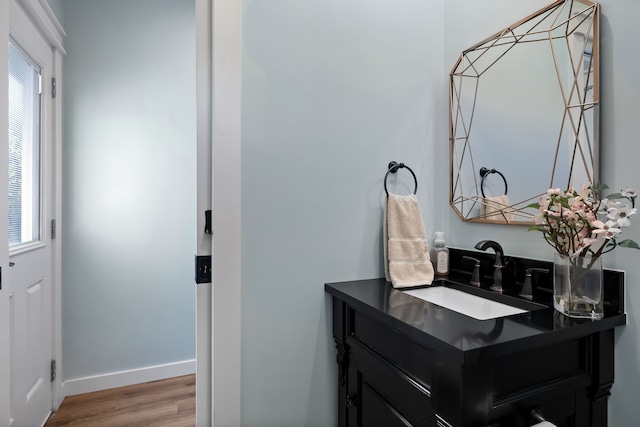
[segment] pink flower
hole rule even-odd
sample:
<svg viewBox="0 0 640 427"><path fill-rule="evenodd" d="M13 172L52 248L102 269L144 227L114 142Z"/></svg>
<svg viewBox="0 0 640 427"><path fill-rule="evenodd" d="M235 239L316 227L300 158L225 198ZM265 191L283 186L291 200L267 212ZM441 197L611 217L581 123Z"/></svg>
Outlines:
<svg viewBox="0 0 640 427"><path fill-rule="evenodd" d="M542 212L546 210L548 208L551 201L551 199L549 196L545 195L539 197L538 201L539 207L539 211Z"/></svg>
<svg viewBox="0 0 640 427"><path fill-rule="evenodd" d="M582 256L588 253L596 257L608 252L617 246L616 238L622 231L621 229L630 225L629 217L637 213L634 205L637 194L632 188L608 196L612 199L628 198L633 206L628 206L614 200L601 199L590 183L581 186L579 190L572 186L565 192L557 188L551 188L539 198L536 206L538 210L533 217L535 225L529 229L542 232L546 242L556 249L559 253L572 256ZM634 241L626 241L625 247L637 247Z"/></svg>
<svg viewBox="0 0 640 427"><path fill-rule="evenodd" d="M576 235L577 238L581 241L587 240L591 234L591 229L590 231L589 227L583 226L578 232Z"/></svg>
<svg viewBox="0 0 640 427"><path fill-rule="evenodd" d="M582 199L575 198L571 204L570 205L571 210L575 212L587 209L587 205L582 201Z"/></svg>
<svg viewBox="0 0 640 427"><path fill-rule="evenodd" d="M581 199L588 200L591 198L592 190L591 184L585 184L581 186L581 190L579 194L578 194Z"/></svg>
<svg viewBox="0 0 640 427"><path fill-rule="evenodd" d="M593 211L589 210L585 212L583 217L586 222L586 223L591 223L597 219L596 216L596 215Z"/></svg>
<svg viewBox="0 0 640 427"><path fill-rule="evenodd" d="M533 218L535 224L537 225L541 225L545 224L545 218L543 213L537 213L539 214L535 214Z"/></svg>
<svg viewBox="0 0 640 427"><path fill-rule="evenodd" d="M576 245L575 250L574 252L570 254L570 257L575 257L580 256L581 252L585 249L589 247L593 243L597 241L597 239L591 238L584 238L586 239L582 239L578 245Z"/></svg>

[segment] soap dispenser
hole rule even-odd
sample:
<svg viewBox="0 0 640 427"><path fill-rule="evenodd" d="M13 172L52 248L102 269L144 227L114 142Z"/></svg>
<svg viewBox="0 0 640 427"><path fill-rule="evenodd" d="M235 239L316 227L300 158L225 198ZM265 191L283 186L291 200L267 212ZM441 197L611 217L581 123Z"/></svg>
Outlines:
<svg viewBox="0 0 640 427"><path fill-rule="evenodd" d="M445 247L444 232L439 231L434 234L436 234L436 238L434 242L434 262L435 266L434 270L436 275L447 275L449 272L449 250Z"/></svg>

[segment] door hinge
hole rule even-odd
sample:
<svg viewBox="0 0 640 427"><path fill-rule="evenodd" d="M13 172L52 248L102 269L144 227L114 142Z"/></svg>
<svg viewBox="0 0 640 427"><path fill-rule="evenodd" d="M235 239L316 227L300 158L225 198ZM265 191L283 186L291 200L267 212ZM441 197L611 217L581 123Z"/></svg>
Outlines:
<svg viewBox="0 0 640 427"><path fill-rule="evenodd" d="M52 219L51 222L51 239L55 239L56 237L56 231L57 233L56 226L56 219Z"/></svg>
<svg viewBox="0 0 640 427"><path fill-rule="evenodd" d="M53 382L56 378L56 362L57 361L53 360L51 362L51 382Z"/></svg>
<svg viewBox="0 0 640 427"><path fill-rule="evenodd" d="M54 76L51 80L51 86L52 98L56 98L57 90L57 86L56 79Z"/></svg>

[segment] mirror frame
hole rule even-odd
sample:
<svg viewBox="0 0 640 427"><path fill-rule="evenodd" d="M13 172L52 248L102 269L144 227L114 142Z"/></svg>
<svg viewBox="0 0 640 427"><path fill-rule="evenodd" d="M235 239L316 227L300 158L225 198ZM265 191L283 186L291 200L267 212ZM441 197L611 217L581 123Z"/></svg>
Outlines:
<svg viewBox="0 0 640 427"><path fill-rule="evenodd" d="M580 94L578 70L573 66L573 77L570 81L571 93L568 98L563 92L564 114L558 139L549 188L553 183L558 153L562 142L565 121L569 123L573 139L569 141L573 156L569 170L567 188L571 183L576 158L584 163L587 176L592 183L597 183L599 175L598 155L599 123L599 4L589 0L558 0L499 32L487 38L462 52L450 72L449 108L450 130L449 146L450 152L450 205L462 221L499 224L531 225L535 212L525 212L526 207L547 192L545 187L542 193L526 196L514 203L503 204L499 201L489 201L484 197L483 184L485 175L495 173L500 175L504 181L506 197L507 181L499 171L486 168L492 165L476 164L473 160L470 138L474 111L466 120L459 102L463 78L474 78L477 83L482 74L519 43L545 42L549 43L555 67L555 73L562 92L563 84L553 43L560 39L567 42L574 33L583 34L577 29L586 22L592 48L589 59L589 70L586 81L592 83L592 99L579 99L579 104L571 103L576 93ZM567 6L571 15L575 3L583 4L584 10L571 16L559 23L552 19L552 25L542 29L537 26L556 11L560 15ZM463 161L471 163L475 194L465 194L460 177ZM493 46L505 50L485 69L481 70L474 68L474 61L486 54ZM580 139L580 134L585 128L584 119L585 111L593 108L593 137ZM585 49L581 49L580 64L584 67ZM472 210L482 207L481 214L473 216ZM565 31L562 36L553 35L564 26ZM460 80L460 86L456 88L456 79ZM473 110L477 99L473 97ZM578 107L578 120L574 120ZM462 132L455 133L462 127ZM586 93L586 87L581 89ZM591 164L586 163L590 158Z"/></svg>

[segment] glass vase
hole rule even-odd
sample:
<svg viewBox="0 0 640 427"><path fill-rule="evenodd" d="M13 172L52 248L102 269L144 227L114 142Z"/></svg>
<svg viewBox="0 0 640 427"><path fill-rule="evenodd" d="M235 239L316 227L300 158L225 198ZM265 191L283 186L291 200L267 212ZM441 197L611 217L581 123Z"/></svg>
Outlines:
<svg viewBox="0 0 640 427"><path fill-rule="evenodd" d="M570 317L579 318L587 318L597 320L602 319L604 314L602 261L600 257L596 258L590 257L572 257L555 253L554 258L554 309Z"/></svg>

